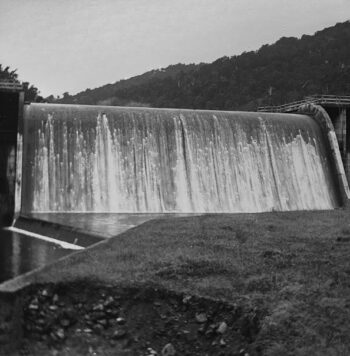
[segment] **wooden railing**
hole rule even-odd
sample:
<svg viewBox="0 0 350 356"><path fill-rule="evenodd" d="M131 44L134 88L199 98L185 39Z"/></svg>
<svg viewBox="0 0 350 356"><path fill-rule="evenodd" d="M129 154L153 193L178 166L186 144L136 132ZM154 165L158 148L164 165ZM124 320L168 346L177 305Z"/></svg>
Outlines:
<svg viewBox="0 0 350 356"><path fill-rule="evenodd" d="M19 83L18 82L10 81L0 80L0 90L23 90L23 86Z"/></svg>
<svg viewBox="0 0 350 356"><path fill-rule="evenodd" d="M277 106L269 106L259 107L257 111L264 112L290 112L295 111L302 105L306 103L313 103L321 105L338 106L350 106L350 96L323 95L314 95L306 97L302 100L289 103Z"/></svg>

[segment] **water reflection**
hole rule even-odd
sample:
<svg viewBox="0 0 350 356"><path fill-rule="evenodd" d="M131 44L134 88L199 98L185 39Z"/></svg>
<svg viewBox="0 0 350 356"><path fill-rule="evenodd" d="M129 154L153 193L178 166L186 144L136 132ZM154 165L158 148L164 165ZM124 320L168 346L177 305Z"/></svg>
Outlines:
<svg viewBox="0 0 350 356"><path fill-rule="evenodd" d="M0 283L24 273L43 266L71 253L71 249L65 249L58 245L53 243L35 238L16 232L5 230L0 230ZM192 216L197 214L126 214L104 213L39 213L26 216L36 219L62 225L66 227L70 227L75 231L79 231L94 234L100 237L109 238L152 219L168 217ZM51 228L55 239L65 240L68 230L55 228ZM79 241L79 245L83 246L87 246L92 243L84 243L84 241ZM50 235L50 230L46 230L45 235Z"/></svg>
<svg viewBox="0 0 350 356"><path fill-rule="evenodd" d="M33 218L67 226L73 227L76 229L87 232L92 233L104 238L115 236L133 227L141 224L152 219L167 217L174 217L194 215L195 214L158 214L154 213L142 214L127 214L105 213L34 213L27 216L34 217Z"/></svg>
<svg viewBox="0 0 350 356"><path fill-rule="evenodd" d="M0 230L0 283L4 281L43 266L71 253L72 250L63 248L58 245L42 240L6 230Z"/></svg>

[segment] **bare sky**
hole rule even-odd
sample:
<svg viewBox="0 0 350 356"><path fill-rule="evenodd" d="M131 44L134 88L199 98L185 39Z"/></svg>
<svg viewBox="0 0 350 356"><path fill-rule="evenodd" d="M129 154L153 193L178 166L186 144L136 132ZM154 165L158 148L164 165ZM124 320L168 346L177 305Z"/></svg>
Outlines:
<svg viewBox="0 0 350 356"><path fill-rule="evenodd" d="M225 55L230 56L257 49L267 43L272 43L283 36L292 36L299 37L303 34L308 34L350 19L350 0L0 0L0 63L17 69L21 80L29 81L40 89L42 96L61 95L65 90L73 94L87 88L93 88L154 69L178 63L189 63L210 62Z"/></svg>

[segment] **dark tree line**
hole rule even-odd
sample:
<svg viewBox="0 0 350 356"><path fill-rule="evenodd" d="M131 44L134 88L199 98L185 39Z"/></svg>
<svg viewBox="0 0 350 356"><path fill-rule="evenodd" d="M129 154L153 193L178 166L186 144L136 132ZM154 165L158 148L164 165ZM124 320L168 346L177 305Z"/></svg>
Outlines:
<svg viewBox="0 0 350 356"><path fill-rule="evenodd" d="M238 110L255 110L259 106L280 104L301 99L306 95L325 94L350 95L350 22L348 21L315 33L313 36L304 35L300 39L283 37L271 45L265 45L256 51L245 52L237 56L223 57L209 64L189 65L179 64L160 70L155 70L136 77L103 86L92 90L88 89L73 96L66 93L59 102L68 103L122 105L205 109Z"/></svg>

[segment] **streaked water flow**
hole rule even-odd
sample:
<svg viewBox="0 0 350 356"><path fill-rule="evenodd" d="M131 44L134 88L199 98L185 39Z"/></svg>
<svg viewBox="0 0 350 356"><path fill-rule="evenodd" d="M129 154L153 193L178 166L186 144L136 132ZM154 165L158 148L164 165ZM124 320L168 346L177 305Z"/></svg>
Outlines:
<svg viewBox="0 0 350 356"><path fill-rule="evenodd" d="M25 164L23 182L24 200L21 208L26 212L115 212L119 213L170 212L192 213L213 212L256 212L276 210L327 209L336 207L338 203L332 170L322 133L316 122L308 116L280 114L151 109L135 108L92 107L72 105L31 104L26 109L24 155Z"/></svg>

